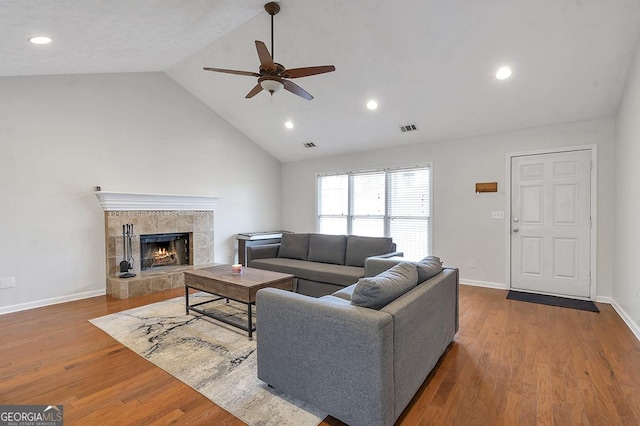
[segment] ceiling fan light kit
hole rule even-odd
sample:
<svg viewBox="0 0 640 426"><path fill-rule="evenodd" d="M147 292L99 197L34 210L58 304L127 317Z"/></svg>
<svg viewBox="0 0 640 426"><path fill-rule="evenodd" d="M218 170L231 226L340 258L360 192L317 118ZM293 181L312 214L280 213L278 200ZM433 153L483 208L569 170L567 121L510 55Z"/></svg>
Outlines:
<svg viewBox="0 0 640 426"><path fill-rule="evenodd" d="M272 95L284 87L283 83L280 82L278 78L274 77L267 76L259 78L259 83L262 88L267 91Z"/></svg>
<svg viewBox="0 0 640 426"><path fill-rule="evenodd" d="M265 10L271 17L271 54L262 41L255 40L257 53L260 61L259 73L254 72L205 67L202 69L209 71L240 75L249 76L258 78L257 84L244 98L252 98L263 90L269 92L271 96L282 88L307 100L312 100L313 96L301 87L289 80L290 79L311 76L335 71L335 66L331 65L287 69L282 65L275 62L273 54L274 50L274 24L273 26L274 17L280 10L280 6L275 2L270 2L264 5Z"/></svg>

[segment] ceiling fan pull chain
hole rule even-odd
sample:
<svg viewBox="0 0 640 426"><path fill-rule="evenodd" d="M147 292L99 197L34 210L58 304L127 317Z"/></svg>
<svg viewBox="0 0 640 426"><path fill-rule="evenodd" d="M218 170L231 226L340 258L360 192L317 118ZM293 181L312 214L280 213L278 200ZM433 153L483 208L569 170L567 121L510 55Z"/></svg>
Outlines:
<svg viewBox="0 0 640 426"><path fill-rule="evenodd" d="M274 14L271 14L271 55L273 61L274 59Z"/></svg>

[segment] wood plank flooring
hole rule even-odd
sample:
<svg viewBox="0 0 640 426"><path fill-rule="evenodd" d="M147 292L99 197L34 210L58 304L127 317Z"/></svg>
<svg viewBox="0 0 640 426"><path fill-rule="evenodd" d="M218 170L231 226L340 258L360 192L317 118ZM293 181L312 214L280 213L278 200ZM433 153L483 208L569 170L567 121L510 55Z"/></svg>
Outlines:
<svg viewBox="0 0 640 426"><path fill-rule="evenodd" d="M610 305L598 304L600 314L507 300L506 291L460 286L460 329L455 340L399 419L396 425L588 425L640 425L640 344ZM182 295L182 288L120 301L104 296L0 316L0 404L64 404L65 425L151 425L174 424L210 425L240 425L244 423L182 383L129 350L89 323L88 319ZM330 416L321 424L333 426L343 424Z"/></svg>

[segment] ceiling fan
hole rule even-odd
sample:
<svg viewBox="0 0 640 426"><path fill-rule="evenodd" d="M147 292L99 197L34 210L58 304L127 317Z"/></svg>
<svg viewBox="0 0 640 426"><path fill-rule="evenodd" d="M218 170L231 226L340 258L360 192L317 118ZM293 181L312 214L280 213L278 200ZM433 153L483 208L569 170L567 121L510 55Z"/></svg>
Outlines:
<svg viewBox="0 0 640 426"><path fill-rule="evenodd" d="M255 42L258 55L260 62L259 72L242 71L216 68L204 67L203 70L248 76L257 77L258 81L256 85L244 98L251 98L263 90L268 91L271 95L283 88L307 100L312 100L313 96L301 87L289 80L292 79L326 73L335 71L335 66L331 65L287 69L281 64L274 62L274 44L273 40L274 36L274 17L280 10L280 6L275 2L268 2L264 7L266 11L271 17L271 55L264 42L256 40Z"/></svg>

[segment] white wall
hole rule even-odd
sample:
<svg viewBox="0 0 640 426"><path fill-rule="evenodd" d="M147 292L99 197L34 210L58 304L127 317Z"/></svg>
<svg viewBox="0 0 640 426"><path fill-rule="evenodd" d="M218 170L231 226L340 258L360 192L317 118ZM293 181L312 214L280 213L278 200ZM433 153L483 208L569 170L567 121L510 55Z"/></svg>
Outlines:
<svg viewBox="0 0 640 426"><path fill-rule="evenodd" d="M617 116L616 169L616 199L614 269L614 287L613 291L614 305L640 340L640 283L638 261L640 250L640 122L640 56L639 49L628 79L624 97Z"/></svg>
<svg viewBox="0 0 640 426"><path fill-rule="evenodd" d="M100 293L105 290L104 215L93 192L96 185L107 191L222 196L215 213L215 261L227 263L234 254L235 233L280 228L280 163L249 140L163 73L125 74L0 78L0 278L16 277L16 288L0 289L0 312Z"/></svg>
<svg viewBox="0 0 640 426"><path fill-rule="evenodd" d="M597 293L599 297L610 297L612 292L613 206L615 123L613 117L598 120L477 137L422 144L307 161L284 163L282 169L283 229L300 232L315 231L315 173L322 172L433 162L433 254L441 257L446 264L460 267L462 280L488 286L504 287L507 283L506 270L506 230L504 221L491 219L491 211L496 210L509 211L506 202L506 154L541 149L596 144L598 148L598 238ZM498 181L498 193L475 194L475 183ZM476 260L476 269L468 268L470 258Z"/></svg>

